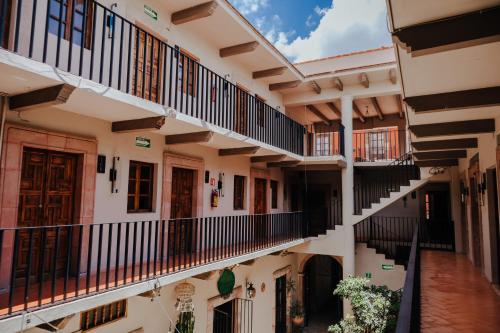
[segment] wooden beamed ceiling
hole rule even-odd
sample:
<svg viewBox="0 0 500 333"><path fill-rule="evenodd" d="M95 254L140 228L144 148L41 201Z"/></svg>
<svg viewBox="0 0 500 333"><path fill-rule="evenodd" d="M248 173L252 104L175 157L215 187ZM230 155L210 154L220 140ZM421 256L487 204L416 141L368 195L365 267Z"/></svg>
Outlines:
<svg viewBox="0 0 500 333"><path fill-rule="evenodd" d="M317 82L312 80L311 85L313 89L316 93L317 94L321 94L321 88Z"/></svg>
<svg viewBox="0 0 500 333"><path fill-rule="evenodd" d="M324 124L328 125L330 124L330 120L313 105L309 104L305 106L307 107L306 108L317 117L321 119L321 120Z"/></svg>
<svg viewBox="0 0 500 333"><path fill-rule="evenodd" d="M286 156L287 155L281 154L277 155L270 155L252 156L251 159L251 163L270 162L275 162L283 160Z"/></svg>
<svg viewBox="0 0 500 333"><path fill-rule="evenodd" d="M195 20L207 17L212 15L217 7L217 1L210 1L205 3L204 3L188 8L175 12L171 16L171 22L175 25L177 25L189 22Z"/></svg>
<svg viewBox="0 0 500 333"><path fill-rule="evenodd" d="M389 70L389 79L392 84L397 84L397 70L394 68L393 68Z"/></svg>
<svg viewBox="0 0 500 333"><path fill-rule="evenodd" d="M252 155L256 153L259 149L259 147L255 146L251 146L249 147L229 148L223 149L219 149L219 153L218 151L219 156L223 156L242 155Z"/></svg>
<svg viewBox="0 0 500 333"><path fill-rule="evenodd" d="M201 132L197 132L169 135L165 136L165 143L168 145L178 144L195 143L204 143L209 142L212 137L214 133L211 131L203 131Z"/></svg>
<svg viewBox="0 0 500 333"><path fill-rule="evenodd" d="M355 101L353 101L353 109L354 113L358 116L359 120L363 123L365 123L366 120L365 119L357 105Z"/></svg>
<svg viewBox="0 0 500 333"><path fill-rule="evenodd" d="M438 159L436 160L415 160L414 162L416 166L421 167L439 167L454 166L458 166L458 159Z"/></svg>
<svg viewBox="0 0 500 333"><path fill-rule="evenodd" d="M341 118L341 112L333 102L327 102L326 104L331 111L340 118Z"/></svg>
<svg viewBox="0 0 500 333"><path fill-rule="evenodd" d="M392 34L394 42L400 45L414 56L429 54L471 46L494 42L500 40L500 5L495 7L487 8L468 13L437 20L398 29Z"/></svg>
<svg viewBox="0 0 500 333"><path fill-rule="evenodd" d="M165 116L157 116L155 117L151 117L121 121L117 121L112 123L112 132L118 133L124 133L140 131L157 130L161 129L161 127L165 124L166 118Z"/></svg>
<svg viewBox="0 0 500 333"><path fill-rule="evenodd" d="M365 88L369 88L369 84L370 86L368 75L365 73L361 73L359 76L359 81L361 85Z"/></svg>
<svg viewBox="0 0 500 333"><path fill-rule="evenodd" d="M384 116L381 108L376 97L372 97L371 99L371 103L372 103L375 110L379 119L382 120L384 120Z"/></svg>
<svg viewBox="0 0 500 333"><path fill-rule="evenodd" d="M414 157L415 157L419 160L428 160L449 159L466 158L467 156L467 152L464 148L460 150L440 150L434 151L414 152L412 153Z"/></svg>
<svg viewBox="0 0 500 333"><path fill-rule="evenodd" d="M286 89L294 88L300 85L301 81L300 80L296 80L294 81L282 82L278 83L274 83L269 85L269 89L270 91L274 91Z"/></svg>
<svg viewBox="0 0 500 333"><path fill-rule="evenodd" d="M409 128L417 137L434 136L459 135L466 134L489 133L495 133L495 119L482 119L480 120L475 120L451 122L414 125L409 126Z"/></svg>
<svg viewBox="0 0 500 333"><path fill-rule="evenodd" d="M343 91L343 83L340 78L336 77L334 77L333 80L334 85L337 90L342 91Z"/></svg>
<svg viewBox="0 0 500 333"><path fill-rule="evenodd" d="M446 110L463 108L480 107L500 105L500 86L492 87L466 90L417 96L406 97L404 100L415 112Z"/></svg>
<svg viewBox="0 0 500 333"><path fill-rule="evenodd" d="M56 85L27 92L12 96L9 99L9 109L13 111L24 111L57 105L66 103L69 98L75 89L74 86L67 84L59 84Z"/></svg>
<svg viewBox="0 0 500 333"><path fill-rule="evenodd" d="M402 119L404 116L403 104L402 97L401 95L395 95L396 101L397 106L398 104L398 109L399 117Z"/></svg>
<svg viewBox="0 0 500 333"><path fill-rule="evenodd" d="M420 141L412 142L412 147L420 151L426 150L453 149L478 148L478 138L464 138L462 139L439 140L429 141Z"/></svg>
<svg viewBox="0 0 500 333"><path fill-rule="evenodd" d="M283 74L287 68L285 67L276 67L278 68L273 68L264 70L256 71L252 73L252 77L253 79L257 79L267 77L278 76Z"/></svg>
<svg viewBox="0 0 500 333"><path fill-rule="evenodd" d="M221 48L219 51L220 57L223 58L241 54L246 53L252 52L258 47L259 43L256 41L252 41L250 42L244 43L227 47Z"/></svg>
<svg viewBox="0 0 500 333"><path fill-rule="evenodd" d="M281 161L277 162L271 162L267 163L267 167L269 168L288 167L294 167L296 166L301 162L297 161Z"/></svg>

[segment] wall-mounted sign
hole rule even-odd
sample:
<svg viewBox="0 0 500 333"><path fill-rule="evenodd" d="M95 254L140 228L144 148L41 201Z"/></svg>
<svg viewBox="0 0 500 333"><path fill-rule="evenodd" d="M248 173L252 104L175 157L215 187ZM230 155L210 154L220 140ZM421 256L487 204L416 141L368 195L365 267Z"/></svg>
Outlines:
<svg viewBox="0 0 500 333"><path fill-rule="evenodd" d="M365 272L365 278L369 278L367 279L372 278L372 273L370 272Z"/></svg>
<svg viewBox="0 0 500 333"><path fill-rule="evenodd" d="M150 148L151 148L151 142L149 138L141 137L136 137L135 140L135 144L137 147Z"/></svg>
<svg viewBox="0 0 500 333"><path fill-rule="evenodd" d="M158 19L158 15L156 11L150 7L146 5L144 5L144 10L145 14L149 16L153 19L156 20Z"/></svg>
<svg viewBox="0 0 500 333"><path fill-rule="evenodd" d="M385 270L392 270L394 269L394 265L392 264L382 264L382 269Z"/></svg>
<svg viewBox="0 0 500 333"><path fill-rule="evenodd" d="M232 292L235 285L235 277L234 273L230 270L228 269L224 269L220 275L218 280L217 283L217 287L220 294L223 298L227 298Z"/></svg>

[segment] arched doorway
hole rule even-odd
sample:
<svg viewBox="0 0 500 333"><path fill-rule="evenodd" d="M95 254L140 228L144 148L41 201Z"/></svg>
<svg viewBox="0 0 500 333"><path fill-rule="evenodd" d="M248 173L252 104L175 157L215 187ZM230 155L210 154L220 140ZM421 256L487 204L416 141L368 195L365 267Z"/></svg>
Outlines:
<svg viewBox="0 0 500 333"><path fill-rule="evenodd" d="M307 332L326 332L328 327L342 319L343 315L343 306L342 299L338 296L332 294L338 283L342 278L342 267L340 263L330 256L322 255L313 255L306 263L304 269L304 282L303 295L305 311L305 324L307 328Z"/></svg>

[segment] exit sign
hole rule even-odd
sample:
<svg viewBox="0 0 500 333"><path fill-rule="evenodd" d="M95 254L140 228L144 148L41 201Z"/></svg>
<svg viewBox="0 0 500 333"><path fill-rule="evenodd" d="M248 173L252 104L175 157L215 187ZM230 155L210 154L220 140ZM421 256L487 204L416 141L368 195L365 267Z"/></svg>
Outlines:
<svg viewBox="0 0 500 333"><path fill-rule="evenodd" d="M149 138L141 137L136 137L135 141L135 145L138 147L149 148L151 148L151 142Z"/></svg>
<svg viewBox="0 0 500 333"><path fill-rule="evenodd" d="M365 278L372 278L372 273L370 272L366 272L365 274Z"/></svg>
<svg viewBox="0 0 500 333"><path fill-rule="evenodd" d="M394 269L394 265L392 264L382 264L382 269L385 270L392 270Z"/></svg>
<svg viewBox="0 0 500 333"><path fill-rule="evenodd" d="M158 15L156 11L150 7L146 5L144 5L144 10L145 14L149 16L153 19L156 20L158 19Z"/></svg>

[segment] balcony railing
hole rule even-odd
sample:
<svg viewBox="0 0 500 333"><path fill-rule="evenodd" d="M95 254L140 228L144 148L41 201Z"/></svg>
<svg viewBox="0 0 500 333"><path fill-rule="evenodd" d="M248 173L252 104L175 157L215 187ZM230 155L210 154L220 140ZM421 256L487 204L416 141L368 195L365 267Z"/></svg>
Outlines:
<svg viewBox="0 0 500 333"><path fill-rule="evenodd" d="M34 1L22 1L0 0L0 46L24 56L50 65L62 70L136 96L173 108L177 111L296 154L303 155L304 150L303 143L304 127L198 62L195 58L176 46L172 47L156 36L93 0L75 1L48 0Z"/></svg>
<svg viewBox="0 0 500 333"><path fill-rule="evenodd" d="M0 316L6 316L78 298L142 281L159 277L206 264L272 247L303 238L303 220L301 212L275 214L211 217L154 221L32 227L0 228L0 287L3 292L0 296Z"/></svg>
<svg viewBox="0 0 500 333"><path fill-rule="evenodd" d="M318 131L313 133L307 133L307 147L306 156L325 156L344 155L345 151L344 134L344 128L340 123L338 130L334 131L321 129L321 126Z"/></svg>
<svg viewBox="0 0 500 333"><path fill-rule="evenodd" d="M388 161L392 161L397 159L401 156L408 152L408 147L406 143L406 130L400 130L396 128L392 129L374 130L358 131L353 133L353 158L355 162L367 162Z"/></svg>

